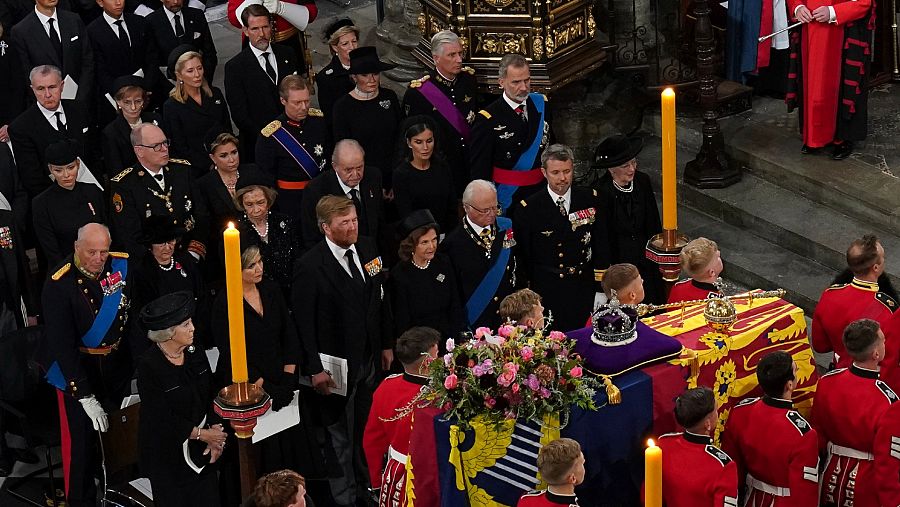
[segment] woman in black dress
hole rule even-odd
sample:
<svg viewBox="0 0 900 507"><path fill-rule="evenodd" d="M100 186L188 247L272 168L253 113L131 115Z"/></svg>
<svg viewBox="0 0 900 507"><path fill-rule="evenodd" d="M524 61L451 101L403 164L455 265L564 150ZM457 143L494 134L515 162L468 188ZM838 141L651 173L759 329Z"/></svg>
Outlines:
<svg viewBox="0 0 900 507"><path fill-rule="evenodd" d="M637 156L643 147L641 138L616 135L603 140L596 148L592 168L606 171L595 187L600 197L601 209L597 211L600 219L605 220L609 237L610 263L631 263L638 267L644 282L645 302L652 304L665 303L665 292L658 266L645 258L645 248L648 240L654 235L663 231L654 192L648 175L637 170Z"/></svg>
<svg viewBox="0 0 900 507"><path fill-rule="evenodd" d="M171 141L170 154L174 157L187 159L193 167L194 178L198 178L207 172L209 165L208 153L204 147L204 141L210 129L218 133L231 131L231 121L226 101L221 90L208 84L205 78L201 55L188 45L182 45L175 48L169 58L168 72L176 79L176 84L170 93L170 97L163 105L164 130Z"/></svg>
<svg viewBox="0 0 900 507"><path fill-rule="evenodd" d="M140 316L148 337L154 344L141 356L137 371L137 384L141 400L138 438L142 473L149 477L155 505L171 507L220 507L215 463L224 449L226 437L223 426L212 408L212 376L205 352L192 346L194 330L192 321L193 297L189 292L177 292L152 301L142 309Z"/></svg>
<svg viewBox="0 0 900 507"><path fill-rule="evenodd" d="M438 225L445 231L451 231L458 223L457 204L451 172L439 151L434 133L435 128L432 120L423 114L406 119L402 127L402 145L403 161L395 169L393 178L394 200L399 216L406 217L415 210L428 209L437 220Z"/></svg>
<svg viewBox="0 0 900 507"><path fill-rule="evenodd" d="M133 309L139 310L148 303L167 294L182 291L190 292L194 298L194 307L197 311L193 318L197 331L198 344L207 349L208 341L208 305L205 295L203 282L196 262L186 251L177 249L178 240L185 230L172 223L168 218L161 216L153 216L143 221L141 242L147 249L143 256L133 264ZM147 330L138 325L134 325L135 341L132 346L133 357L137 357L151 344L144 338Z"/></svg>
<svg viewBox="0 0 900 507"><path fill-rule="evenodd" d="M197 220L201 225L198 229L210 231L206 241L207 255L204 264L204 279L210 282L224 280L224 273L222 233L230 223L238 224L243 212L235 202L234 197L238 187L253 183L271 186L271 181L253 164L242 164L240 160L238 139L229 132L220 133L210 132L205 145L212 163L212 169L194 183L193 192Z"/></svg>
<svg viewBox="0 0 900 507"><path fill-rule="evenodd" d="M427 326L439 330L443 337L454 337L463 330L465 320L453 269L448 258L436 253L438 242L438 227L429 210L417 210L401 221L401 229L405 235L398 252L401 261L390 271L390 288L395 314L395 336L415 326Z"/></svg>
<svg viewBox="0 0 900 507"><path fill-rule="evenodd" d="M331 122L333 107L337 99L350 92L355 85L349 74L350 60L349 53L358 47L359 30L348 17L336 20L324 30L325 40L332 54L332 58L329 64L316 74L316 89L318 93L319 108L322 110L327 121Z"/></svg>
<svg viewBox="0 0 900 507"><path fill-rule="evenodd" d="M130 138L132 129L143 123L161 124L161 118L155 113L145 110L145 106L149 103L145 81L141 77L129 75L117 78L112 86L116 90L114 98L119 114L102 130L102 150L106 175L114 176L124 169L133 166L137 160Z"/></svg>
<svg viewBox="0 0 900 507"><path fill-rule="evenodd" d="M394 149L397 137L397 131L403 115L396 93L389 89L380 87L380 72L395 67L379 60L375 47L368 46L358 48L350 52L350 73L356 86L347 94L338 99L334 106L333 117L333 137L335 142L348 138L357 140L365 151L365 161L367 166L375 166L382 172L383 188L387 196L391 196Z"/></svg>
<svg viewBox="0 0 900 507"><path fill-rule="evenodd" d="M278 212L270 211L277 194L272 188L254 183L246 185L236 191L235 201L244 214L239 223L241 237L258 245L267 265L264 276L278 284L284 292L286 298L290 297L294 265L300 254L300 233L296 222L289 216Z"/></svg>

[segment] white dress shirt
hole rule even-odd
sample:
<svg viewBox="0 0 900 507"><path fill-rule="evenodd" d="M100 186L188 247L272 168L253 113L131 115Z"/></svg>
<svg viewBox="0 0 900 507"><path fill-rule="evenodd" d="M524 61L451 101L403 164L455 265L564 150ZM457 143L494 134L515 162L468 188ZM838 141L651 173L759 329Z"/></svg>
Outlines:
<svg viewBox="0 0 900 507"><path fill-rule="evenodd" d="M63 113L60 115L62 123L68 127L68 121L66 116L61 101L56 110L51 110L44 108L39 102L37 105L42 113L53 128L58 130L57 127L57 123L55 113L58 112Z"/></svg>
<svg viewBox="0 0 900 507"><path fill-rule="evenodd" d="M179 19L183 28L185 29L185 34L187 33L187 29L183 12L183 9L178 11L177 13L171 11L167 8L163 7L163 11L168 19L170 25L173 31L177 37L177 32L175 26L174 17L176 14L179 15Z"/></svg>
<svg viewBox="0 0 900 507"><path fill-rule="evenodd" d="M325 240L327 245L334 256L347 274L353 278L353 276L350 271L345 255L348 250L353 251L353 260L361 276L365 277L365 272L361 263L357 250L355 249L355 245L352 245L348 248L342 248L334 243L326 237Z"/></svg>
<svg viewBox="0 0 900 507"><path fill-rule="evenodd" d="M520 103L516 102L511 99L503 92L502 96L506 103L514 110L521 105L523 108L524 114L526 121L528 116L527 99Z"/></svg>
<svg viewBox="0 0 900 507"><path fill-rule="evenodd" d="M273 51L272 50L272 45L270 44L266 50L260 50L251 44L248 45L255 56L260 67L265 71L265 66L266 60L262 53L267 52L269 55L269 61L276 74L276 80L279 75L278 72L278 65Z"/></svg>
<svg viewBox="0 0 900 507"><path fill-rule="evenodd" d="M58 14L55 8L53 14L49 17L37 10L37 7L35 7L35 12L38 18L41 23L44 30L48 37L50 36L48 21L50 18L54 19L54 27L58 34L62 37L60 30L58 19Z"/></svg>
<svg viewBox="0 0 900 507"><path fill-rule="evenodd" d="M482 231L486 229L486 227L483 227L476 224L469 220L468 216L467 216L463 218L465 219L467 223L476 235L480 237L482 233Z"/></svg>
<svg viewBox="0 0 900 507"><path fill-rule="evenodd" d="M108 23L112 31L118 38L119 34L118 27L115 23L118 19L113 18L104 11L103 16L104 20ZM129 43L130 45L131 36L127 24L124 20L124 15L120 19L123 21L121 25L129 39Z"/></svg>
<svg viewBox="0 0 900 507"><path fill-rule="evenodd" d="M345 184L340 178L340 177L336 175L339 184L345 196L352 199L350 192L352 190L356 190L359 195L360 202L363 198L362 193L360 189L358 184L354 187L350 187Z"/></svg>
<svg viewBox="0 0 900 507"><path fill-rule="evenodd" d="M567 213L571 212L570 211L571 203L571 185L565 194L561 196L557 194L548 186L547 189L550 196L554 204L557 204L559 198L562 197L564 200L564 206Z"/></svg>

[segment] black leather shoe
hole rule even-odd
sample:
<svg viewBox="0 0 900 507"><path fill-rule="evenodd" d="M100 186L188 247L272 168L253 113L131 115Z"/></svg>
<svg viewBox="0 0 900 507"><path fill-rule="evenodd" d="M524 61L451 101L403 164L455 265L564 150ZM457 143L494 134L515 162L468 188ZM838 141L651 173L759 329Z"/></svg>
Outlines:
<svg viewBox="0 0 900 507"><path fill-rule="evenodd" d="M834 146L834 150L832 155L832 159L837 160L843 160L847 158L852 154L853 150L853 142L846 142Z"/></svg>
<svg viewBox="0 0 900 507"><path fill-rule="evenodd" d="M813 148L808 146L804 144L801 149L801 153L804 154L814 154L818 153L821 149L822 148Z"/></svg>

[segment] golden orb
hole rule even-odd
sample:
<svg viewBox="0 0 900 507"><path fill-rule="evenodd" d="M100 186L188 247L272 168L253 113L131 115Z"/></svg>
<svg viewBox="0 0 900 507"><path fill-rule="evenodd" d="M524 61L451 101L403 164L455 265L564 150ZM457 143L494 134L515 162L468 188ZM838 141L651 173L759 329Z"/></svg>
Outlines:
<svg viewBox="0 0 900 507"><path fill-rule="evenodd" d="M719 298L712 298L706 304L704 311L704 317L711 328L716 332L725 333L733 325L737 318L737 312L733 303L727 299Z"/></svg>

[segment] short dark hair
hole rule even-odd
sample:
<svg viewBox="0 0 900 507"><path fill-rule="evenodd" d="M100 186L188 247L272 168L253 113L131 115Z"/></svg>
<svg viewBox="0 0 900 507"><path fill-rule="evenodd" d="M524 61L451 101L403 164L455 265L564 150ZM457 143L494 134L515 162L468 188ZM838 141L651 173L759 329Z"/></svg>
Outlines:
<svg viewBox="0 0 900 507"><path fill-rule="evenodd" d="M880 326L877 321L870 319L859 319L849 324L843 332L842 341L849 355L855 360L866 360L878 338L878 333Z"/></svg>
<svg viewBox="0 0 900 507"><path fill-rule="evenodd" d="M774 398L779 398L783 395L785 386L787 382L794 379L793 365L794 363L792 356L788 353L784 351L774 351L764 356L757 365L757 379L765 394Z"/></svg>
<svg viewBox="0 0 900 507"><path fill-rule="evenodd" d="M409 329L399 336L395 345L395 353L397 358L404 366L413 364L420 359L435 345L439 343L441 336L439 332L433 328L422 326L417 326Z"/></svg>
<svg viewBox="0 0 900 507"><path fill-rule="evenodd" d="M257 480L253 493L255 507L284 507L294 502L300 486L305 487L305 479L299 474L291 470L280 470L265 475Z"/></svg>
<svg viewBox="0 0 900 507"><path fill-rule="evenodd" d="M271 14L268 9L261 4L251 4L244 9L241 14L241 22L243 27L249 27L249 19L251 16L256 17L265 17L269 18L271 23Z"/></svg>
<svg viewBox="0 0 900 507"><path fill-rule="evenodd" d="M877 247L879 240L877 236L873 234L866 234L861 238L854 240L848 248L846 254L846 258L848 267L855 276L865 275L878 260L878 254Z"/></svg>
<svg viewBox="0 0 900 507"><path fill-rule="evenodd" d="M675 417L677 422L686 429L690 429L694 427L716 409L715 397L711 389L707 387L698 387L687 390L678 397L675 402Z"/></svg>
<svg viewBox="0 0 900 507"><path fill-rule="evenodd" d="M309 86L305 78L292 74L283 78L279 86L279 96L287 101L290 91L295 90L308 90Z"/></svg>

